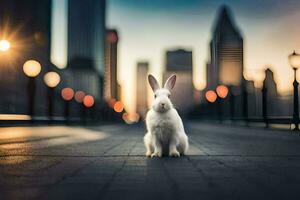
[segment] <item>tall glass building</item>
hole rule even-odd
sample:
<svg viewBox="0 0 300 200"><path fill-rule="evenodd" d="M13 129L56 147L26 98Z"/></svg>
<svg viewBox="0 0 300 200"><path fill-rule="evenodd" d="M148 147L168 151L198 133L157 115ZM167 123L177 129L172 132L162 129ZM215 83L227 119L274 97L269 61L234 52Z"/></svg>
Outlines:
<svg viewBox="0 0 300 200"><path fill-rule="evenodd" d="M212 39L210 43L210 49L211 57L210 62L207 66L207 87L210 89L214 89L219 84L223 84L235 86L240 86L243 81L243 39L231 16L229 8L223 6L220 10L219 15L217 19Z"/></svg>
<svg viewBox="0 0 300 200"><path fill-rule="evenodd" d="M173 74L177 75L176 83L172 91L172 95L171 96L172 102L177 109L179 113L184 114L188 113L194 105L194 100L193 71L193 58L192 51L187 50L183 49L177 49L171 50L166 52L166 68L163 75L163 81L165 82L169 76Z"/></svg>
<svg viewBox="0 0 300 200"><path fill-rule="evenodd" d="M105 39L106 35L105 22L105 0L90 0L86 1L78 0L69 0L68 5L68 68L71 72L69 77L71 86L76 90L82 90L89 94L93 95L98 100L102 99L103 83L103 76L105 61Z"/></svg>
<svg viewBox="0 0 300 200"><path fill-rule="evenodd" d="M78 58L83 58L92 60L94 67L100 75L102 74L104 69L104 58L105 32L105 0L90 0L86 1L78 0L69 0L68 9L68 61Z"/></svg>

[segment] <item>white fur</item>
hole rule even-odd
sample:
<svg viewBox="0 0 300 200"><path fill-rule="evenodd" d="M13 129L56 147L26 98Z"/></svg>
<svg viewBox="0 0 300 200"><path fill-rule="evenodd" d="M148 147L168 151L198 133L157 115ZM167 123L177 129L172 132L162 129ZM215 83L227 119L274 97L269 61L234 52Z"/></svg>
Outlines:
<svg viewBox="0 0 300 200"><path fill-rule="evenodd" d="M156 97L153 102L152 107L148 112L146 116L146 120L147 132L144 138L144 142L146 149L146 156L150 156L152 157L166 155L178 157L181 155L186 154L189 145L188 142L188 138L185 132L183 124L181 118L169 99L170 91L174 86L176 80L176 76L172 75L166 82L164 88L160 88L155 78L149 74L148 79Z"/></svg>

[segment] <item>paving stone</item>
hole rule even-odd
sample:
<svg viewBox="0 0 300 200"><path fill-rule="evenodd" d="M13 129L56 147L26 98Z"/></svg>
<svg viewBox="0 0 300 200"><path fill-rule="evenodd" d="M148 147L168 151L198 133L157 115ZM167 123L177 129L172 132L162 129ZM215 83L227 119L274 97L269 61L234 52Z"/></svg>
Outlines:
<svg viewBox="0 0 300 200"><path fill-rule="evenodd" d="M231 199L300 199L300 137L287 131L257 129L224 125L199 123L190 123L188 127L190 140L190 150L187 155L179 158L146 158L142 139L145 131L142 126L111 125L95 127L54 127L0 128L0 199L53 199L57 200L64 199L139 199L147 200L160 199ZM72 132L76 135L77 139L72 138Z"/></svg>

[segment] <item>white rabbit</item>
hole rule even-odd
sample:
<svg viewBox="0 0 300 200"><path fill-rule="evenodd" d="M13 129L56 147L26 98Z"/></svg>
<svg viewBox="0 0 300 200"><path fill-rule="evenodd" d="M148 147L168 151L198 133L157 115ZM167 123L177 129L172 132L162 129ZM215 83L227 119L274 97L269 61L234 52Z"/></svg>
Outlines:
<svg viewBox="0 0 300 200"><path fill-rule="evenodd" d="M155 98L153 102L152 107L148 112L146 116L146 122L147 132L144 137L144 143L146 147L146 157L152 157L166 155L177 157L186 154L189 145L187 136L184 129L183 123L178 113L172 104L170 100L171 90L174 86L176 81L176 75L173 75L168 78L163 88L160 88L158 82L152 75L148 75L148 80L151 87L154 93Z"/></svg>

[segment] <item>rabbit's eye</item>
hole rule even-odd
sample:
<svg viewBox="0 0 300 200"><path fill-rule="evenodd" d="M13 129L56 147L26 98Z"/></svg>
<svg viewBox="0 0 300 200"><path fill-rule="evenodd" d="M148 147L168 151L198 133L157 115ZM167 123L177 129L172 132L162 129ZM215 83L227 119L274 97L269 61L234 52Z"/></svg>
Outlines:
<svg viewBox="0 0 300 200"><path fill-rule="evenodd" d="M170 98L170 94L168 94L168 98Z"/></svg>
<svg viewBox="0 0 300 200"><path fill-rule="evenodd" d="M154 97L155 98L158 96L155 94Z"/></svg>

